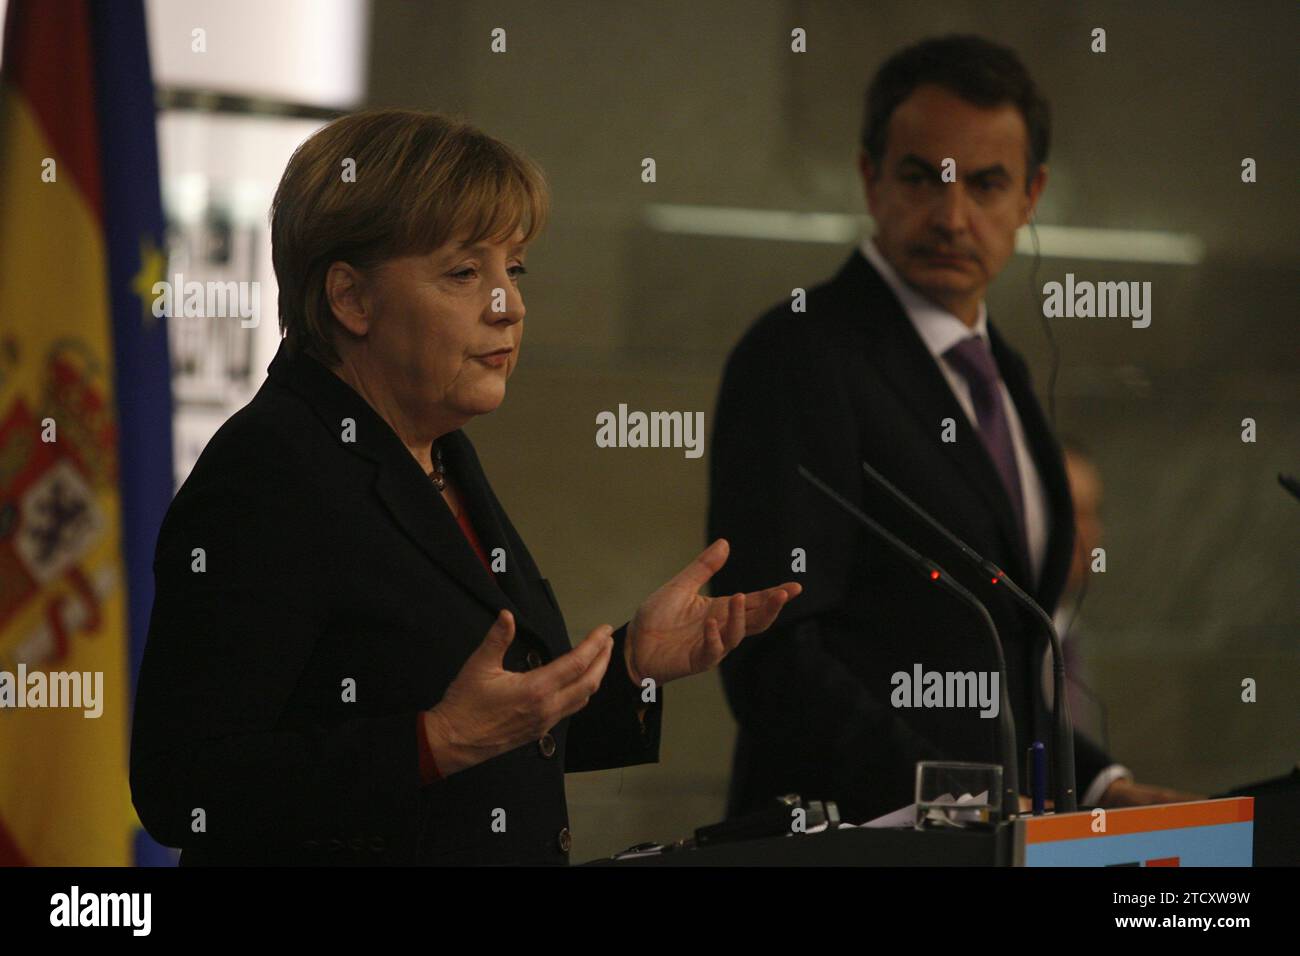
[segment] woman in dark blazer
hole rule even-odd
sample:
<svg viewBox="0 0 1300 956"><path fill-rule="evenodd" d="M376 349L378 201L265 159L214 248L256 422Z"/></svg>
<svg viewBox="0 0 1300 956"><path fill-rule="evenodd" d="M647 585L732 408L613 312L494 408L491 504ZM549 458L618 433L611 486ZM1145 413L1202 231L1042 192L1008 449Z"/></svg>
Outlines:
<svg viewBox="0 0 1300 956"><path fill-rule="evenodd" d="M570 844L563 774L657 761L663 683L714 666L747 635L766 629L800 585L709 599L698 592L728 556L720 540L646 600L624 627L600 626L573 649L555 596L493 493L462 425L499 405L519 353L524 309L517 285L526 248L546 216L546 190L537 168L504 145L463 123L413 111L373 111L333 122L299 147L282 178L271 216L283 342L256 397L218 430L178 493L163 523L155 559L156 595L136 697L131 756L131 793L142 823L160 843L183 848L182 864L566 863Z"/></svg>

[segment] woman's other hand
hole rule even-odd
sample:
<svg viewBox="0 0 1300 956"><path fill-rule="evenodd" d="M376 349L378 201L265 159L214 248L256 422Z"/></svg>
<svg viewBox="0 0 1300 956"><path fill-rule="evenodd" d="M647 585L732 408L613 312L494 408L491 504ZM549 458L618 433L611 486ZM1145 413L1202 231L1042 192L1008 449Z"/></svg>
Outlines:
<svg viewBox="0 0 1300 956"><path fill-rule="evenodd" d="M515 636L515 623L510 611L502 610L479 647L463 666L439 703L424 714L424 727L439 773L444 777L543 737L557 723L581 709L600 686L613 649L612 628L607 624L594 629L576 648L547 664L524 673L504 669L504 654Z"/></svg>
<svg viewBox="0 0 1300 956"><path fill-rule="evenodd" d="M635 684L648 677L661 684L713 668L746 637L763 631L773 623L784 604L802 591L801 584L790 582L760 591L709 598L698 592L726 562L730 547L725 539L717 539L685 568L642 602L629 625L626 651L628 672Z"/></svg>

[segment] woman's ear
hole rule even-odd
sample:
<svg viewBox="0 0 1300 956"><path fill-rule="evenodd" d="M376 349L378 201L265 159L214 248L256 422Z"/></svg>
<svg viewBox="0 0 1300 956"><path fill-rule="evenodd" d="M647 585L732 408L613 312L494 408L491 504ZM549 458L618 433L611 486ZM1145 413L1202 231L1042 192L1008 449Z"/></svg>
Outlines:
<svg viewBox="0 0 1300 956"><path fill-rule="evenodd" d="M363 337L368 333L372 317L364 291L364 275L349 263L338 261L328 267L325 277L326 297L335 319L354 336Z"/></svg>

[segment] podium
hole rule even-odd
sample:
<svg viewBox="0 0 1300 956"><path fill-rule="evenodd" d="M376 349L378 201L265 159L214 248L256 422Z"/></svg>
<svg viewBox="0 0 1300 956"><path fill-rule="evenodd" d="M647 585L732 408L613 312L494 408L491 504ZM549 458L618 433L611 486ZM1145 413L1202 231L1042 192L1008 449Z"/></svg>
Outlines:
<svg viewBox="0 0 1300 956"><path fill-rule="evenodd" d="M1255 804L1252 797L1236 797L1168 805L1019 817L990 829L874 829L853 827L806 834L792 834L667 852L621 860L597 860L588 865L652 866L1252 866Z"/></svg>

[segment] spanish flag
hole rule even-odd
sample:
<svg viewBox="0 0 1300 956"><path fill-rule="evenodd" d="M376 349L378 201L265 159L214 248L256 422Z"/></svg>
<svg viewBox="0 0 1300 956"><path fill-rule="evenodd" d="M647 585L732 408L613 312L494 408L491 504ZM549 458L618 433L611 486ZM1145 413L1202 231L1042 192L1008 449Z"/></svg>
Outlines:
<svg viewBox="0 0 1300 956"><path fill-rule="evenodd" d="M152 597L152 551L173 486L170 375L165 319L153 316L153 284L165 276L154 101L142 2L91 3L87 0L9 0L0 91L0 865L128 865L156 850L142 833L130 802L127 768L133 673L144 639Z"/></svg>

